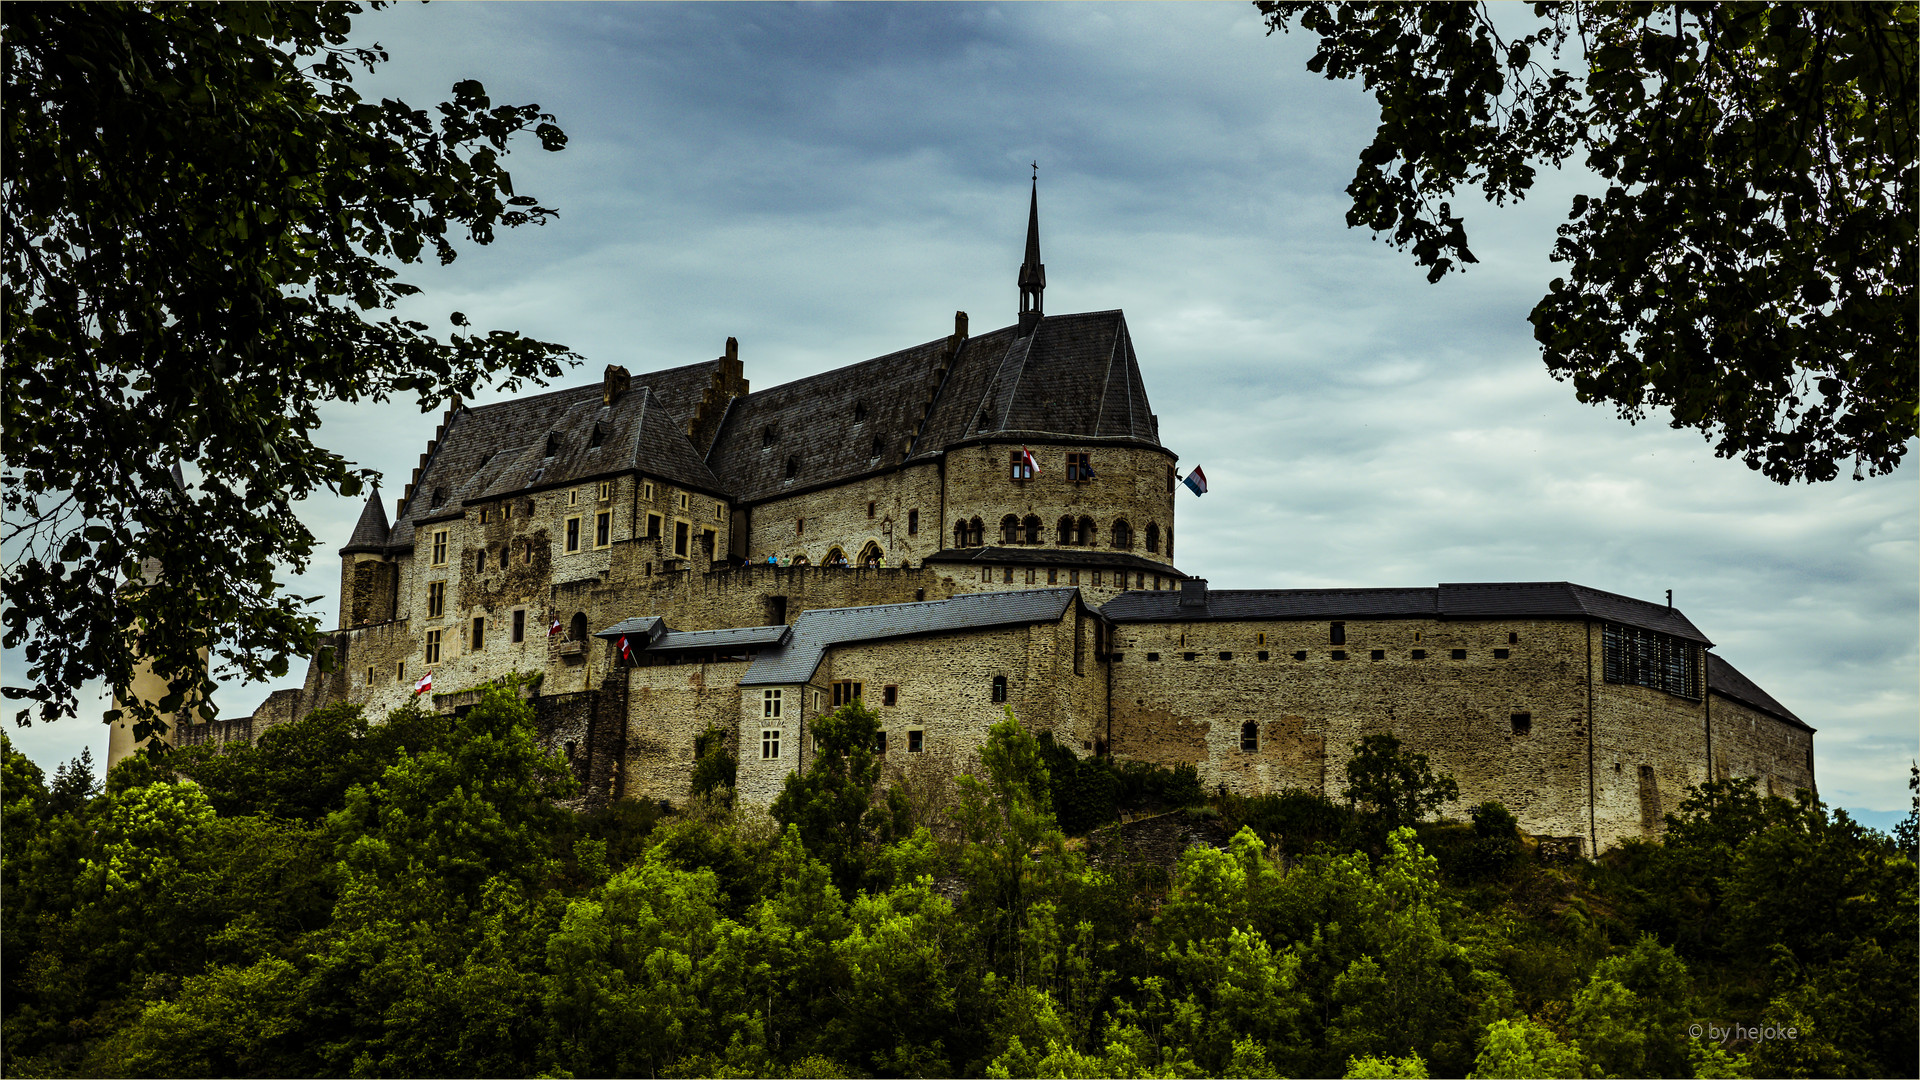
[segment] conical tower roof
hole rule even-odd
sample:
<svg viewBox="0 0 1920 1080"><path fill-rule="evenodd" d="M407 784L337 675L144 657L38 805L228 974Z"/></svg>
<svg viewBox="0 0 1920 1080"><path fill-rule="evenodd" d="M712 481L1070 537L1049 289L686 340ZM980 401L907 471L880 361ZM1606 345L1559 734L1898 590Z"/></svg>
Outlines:
<svg viewBox="0 0 1920 1080"><path fill-rule="evenodd" d="M381 553L385 549L389 534L389 519L377 486L368 499L347 545L340 550L341 556L363 552Z"/></svg>

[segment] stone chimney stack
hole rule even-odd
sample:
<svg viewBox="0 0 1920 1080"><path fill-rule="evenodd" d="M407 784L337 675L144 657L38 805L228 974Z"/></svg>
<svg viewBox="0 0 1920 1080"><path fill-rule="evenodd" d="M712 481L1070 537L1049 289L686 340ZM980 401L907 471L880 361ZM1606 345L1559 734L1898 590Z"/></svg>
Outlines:
<svg viewBox="0 0 1920 1080"><path fill-rule="evenodd" d="M625 366L613 365L606 365L603 381L603 405L613 406L630 387L631 377Z"/></svg>

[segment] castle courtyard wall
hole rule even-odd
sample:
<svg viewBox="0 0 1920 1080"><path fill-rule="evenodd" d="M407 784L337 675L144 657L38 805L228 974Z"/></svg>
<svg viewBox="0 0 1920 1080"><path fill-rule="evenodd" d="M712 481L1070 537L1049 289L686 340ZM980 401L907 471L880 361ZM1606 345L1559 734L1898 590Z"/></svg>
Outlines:
<svg viewBox="0 0 1920 1080"><path fill-rule="evenodd" d="M1800 790L1817 793L1813 764L1813 732L1723 695L1713 694L1709 700L1715 779L1754 778L1758 793L1791 799Z"/></svg>

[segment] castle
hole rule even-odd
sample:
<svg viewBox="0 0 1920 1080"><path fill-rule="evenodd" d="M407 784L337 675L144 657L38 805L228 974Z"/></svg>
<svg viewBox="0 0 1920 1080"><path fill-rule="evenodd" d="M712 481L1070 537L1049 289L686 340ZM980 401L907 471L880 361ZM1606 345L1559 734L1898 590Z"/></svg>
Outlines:
<svg viewBox="0 0 1920 1080"><path fill-rule="evenodd" d="M1718 656L1691 620L1674 608L1566 583L1472 583L1413 588L1218 591L1175 565L1176 455L1163 445L1122 312L1045 315L1036 190L1032 197L1016 323L974 337L962 312L946 337L769 389L751 392L734 339L717 359L639 375L609 365L601 383L447 412L389 519L376 490L341 555L341 610L328 664L312 663L303 689L276 692L252 717L182 727L182 744L243 740L322 705L352 701L377 715L410 699L429 674L433 706L449 712L471 702L480 683L511 673L536 673L540 736L576 770L588 800L686 798L701 733L718 728L733 739L741 801L766 806L809 753L812 719L858 697L882 717L881 750L891 764L968 756L1006 707L1081 753L1196 767L1204 784L1249 795L1298 788L1339 796L1348 748L1365 734L1392 733L1459 781L1463 806L1498 798L1528 830L1594 852L1628 837L1653 835L1690 784L1747 775L1775 795L1814 787L1811 728Z"/></svg>

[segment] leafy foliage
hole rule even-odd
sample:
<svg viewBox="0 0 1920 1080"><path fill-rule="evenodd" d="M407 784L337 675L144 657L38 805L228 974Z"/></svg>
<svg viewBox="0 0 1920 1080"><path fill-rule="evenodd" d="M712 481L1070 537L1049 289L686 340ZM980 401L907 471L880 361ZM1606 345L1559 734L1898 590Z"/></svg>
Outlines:
<svg viewBox="0 0 1920 1080"><path fill-rule="evenodd" d="M499 228L543 223L556 212L516 189L503 161L510 142L527 133L555 152L566 137L536 105L495 105L478 81L461 81L434 117L397 100L366 101L352 88L353 68L373 69L387 54L346 44L359 4L177 5L106 3L9 6L0 18L7 106L0 148L6 451L5 646L24 647L32 686L22 691L44 720L74 713L78 685L100 675L116 690L132 685L136 640L171 689L136 725L137 736L213 691L203 663L209 652L249 679L284 676L288 657L314 654L317 626L301 598L281 594L275 574L305 566L315 543L291 507L321 487L350 496L376 475L313 442L318 401L381 401L411 392L424 410L499 377L507 387L557 374L569 351L510 332L473 333L458 312L444 341L425 324L384 313L418 289L398 279L398 265L456 257L455 238L489 244ZM189 489L174 479L183 465L197 478Z"/></svg>
<svg viewBox="0 0 1920 1080"><path fill-rule="evenodd" d="M1429 281L1476 259L1451 200L1466 186L1496 203L1526 197L1542 164L1557 167L1576 156L1606 187L1575 196L1551 257L1568 266L1530 315L1550 374L1572 382L1581 402L1610 403L1629 421L1665 407L1675 427L1698 428L1722 457L1737 457L1777 482L1831 480L1850 463L1856 479L1896 468L1915 433L1914 313L1916 200L1916 35L1920 10L1911 2L1840 5L1773 5L1756 3L1536 4L1530 32L1504 39L1485 5L1255 1L1272 31L1298 25L1320 39L1308 68L1331 79L1359 78L1380 104L1381 124L1359 159L1346 222L1385 234L1429 269Z"/></svg>
<svg viewBox="0 0 1920 1080"><path fill-rule="evenodd" d="M1056 774L1085 766L1010 716L992 728L952 810L951 838L861 815L851 789L872 736L858 707L834 715L809 770L789 783L788 824L700 797L665 815L649 802L578 818L552 805L574 788L564 764L536 746L529 706L507 685L456 717L402 710L375 724L347 710L312 715L251 750L131 758L79 806L57 805L37 768L3 744L5 983L0 999L0 1065L11 1075L1279 1076L1911 1075L1915 1072L1915 866L1895 844L1810 801L1759 800L1744 782L1703 788L1667 823L1666 840L1611 853L1597 865L1536 862L1497 803L1474 808L1472 825L1436 821L1374 834L1348 806L1300 793L1220 804L1221 816L1243 823L1223 848L1194 845L1158 886L1122 867L1090 868L1056 824ZM1694 1037L1694 1025L1793 1027L1795 1039ZM1498 872L1475 859L1498 847Z"/></svg>
<svg viewBox="0 0 1920 1080"><path fill-rule="evenodd" d="M1391 735L1365 736L1356 746L1346 765L1346 798L1373 826L1388 831L1420 821L1446 803L1458 800L1458 785L1450 775L1434 776L1425 754L1404 752L1398 739Z"/></svg>

